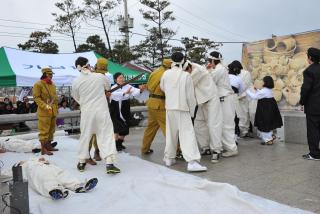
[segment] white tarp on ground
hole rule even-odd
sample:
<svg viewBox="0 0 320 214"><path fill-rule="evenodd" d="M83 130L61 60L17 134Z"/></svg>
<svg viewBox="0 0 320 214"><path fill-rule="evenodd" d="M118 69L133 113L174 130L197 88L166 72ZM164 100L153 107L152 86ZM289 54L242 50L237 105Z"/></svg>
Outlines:
<svg viewBox="0 0 320 214"><path fill-rule="evenodd" d="M99 180L98 187L91 192L83 194L70 193L67 199L56 201L41 196L29 188L30 204L32 214L55 214L60 213L87 214L92 213L99 214L107 213L111 214L115 213L138 214L144 213L161 214L193 213L197 214L222 213L228 213L232 214L239 213L251 214L263 213L282 214L309 213L309 212L283 205L239 190L234 186L228 184L212 182L189 174L178 172L124 153L118 155L118 165L123 172L118 175L109 175L105 174L105 165L102 161L96 166L88 166L84 173L78 172L76 168L77 161L76 156L76 152L78 140L65 136L57 136L59 152L55 152L54 156L45 156L52 162L82 179L88 179L96 176ZM0 154L0 159L5 163L5 169L9 169L15 163L21 160L27 159L33 156L32 154L10 153Z"/></svg>

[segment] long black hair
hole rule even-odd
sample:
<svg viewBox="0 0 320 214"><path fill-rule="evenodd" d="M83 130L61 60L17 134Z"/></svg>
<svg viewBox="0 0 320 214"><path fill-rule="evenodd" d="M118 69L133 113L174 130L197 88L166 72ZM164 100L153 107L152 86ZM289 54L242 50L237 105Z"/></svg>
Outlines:
<svg viewBox="0 0 320 214"><path fill-rule="evenodd" d="M268 89L273 89L274 87L274 82L272 77L270 76L265 76L263 79L264 85L263 83L263 87L270 88Z"/></svg>

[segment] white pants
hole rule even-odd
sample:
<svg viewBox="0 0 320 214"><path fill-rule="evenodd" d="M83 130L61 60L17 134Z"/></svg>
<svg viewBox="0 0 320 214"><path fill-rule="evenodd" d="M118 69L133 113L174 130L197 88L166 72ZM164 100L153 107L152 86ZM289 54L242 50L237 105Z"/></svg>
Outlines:
<svg viewBox="0 0 320 214"><path fill-rule="evenodd" d="M184 158L187 162L194 161L199 161L201 157L197 144L194 129L192 123L191 117L189 112L182 111L166 110L166 143L164 155L164 159L174 159L176 156L176 152L178 140L179 139L181 150Z"/></svg>
<svg viewBox="0 0 320 214"><path fill-rule="evenodd" d="M273 135L273 131L267 132L258 131L258 136L265 142L267 142L273 140L272 133Z"/></svg>
<svg viewBox="0 0 320 214"><path fill-rule="evenodd" d="M237 116L239 119L239 124L240 132L242 135L246 135L249 131L250 125L249 108L249 100L245 97L241 98L243 99L238 100L238 107L236 107L236 112Z"/></svg>
<svg viewBox="0 0 320 214"><path fill-rule="evenodd" d="M245 97L241 99L240 98L239 103L243 113L240 117L238 116L240 120L239 123L240 130L242 135L248 134L250 126L250 121L253 127L254 123L254 119L257 105L257 101L256 100L252 100Z"/></svg>
<svg viewBox="0 0 320 214"><path fill-rule="evenodd" d="M198 145L201 150L210 149L210 142L209 131L205 118L204 119L203 107L202 105L198 105L198 109L194 123L194 128L196 137L198 144Z"/></svg>
<svg viewBox="0 0 320 214"><path fill-rule="evenodd" d="M236 94L232 94L225 97L223 102L220 102L221 104L223 118L222 131L222 145L224 150L229 151L235 151L237 150L237 146L235 140L235 124L234 120L235 116L235 99L237 99L237 95Z"/></svg>
<svg viewBox="0 0 320 214"><path fill-rule="evenodd" d="M86 158L87 159L90 157L88 147L89 149L89 143L91 138L93 134L96 134L98 147L99 147L101 157L106 160L107 164L112 164L115 160L115 156L117 153L116 148L112 121L111 120L109 111L103 111L105 112L97 111L92 109L92 111L81 112L81 117L80 128L81 132L80 139L80 143L78 152L78 156L80 163L84 163Z"/></svg>
<svg viewBox="0 0 320 214"><path fill-rule="evenodd" d="M73 191L75 191L81 184L79 180L66 171L54 165L50 164L49 165L41 163L37 161L28 161L22 164L24 176L26 176L28 182L32 189L33 189L42 195L48 197L50 197L49 193L51 190L58 189L62 191L66 189Z"/></svg>
<svg viewBox="0 0 320 214"><path fill-rule="evenodd" d="M222 113L220 101L219 102L218 98L214 98L208 101L208 102L198 106L198 108L202 110L200 113L204 114L199 116L203 118L203 119L197 121L197 126L195 123L195 127L197 138L201 140L199 142L200 148L204 149L210 147L210 149L218 153L222 152L222 144L221 140L222 130ZM209 135L209 141L206 141L204 138ZM200 128L200 130L199 131L196 129ZM205 146L206 142L208 142L207 145L206 144ZM197 116L198 118L198 113Z"/></svg>
<svg viewBox="0 0 320 214"><path fill-rule="evenodd" d="M31 153L33 149L40 148L40 142L37 140L25 140L14 138L7 138L10 140L8 140L5 138L1 138L0 141L0 148L2 148L8 151L12 152L27 153Z"/></svg>

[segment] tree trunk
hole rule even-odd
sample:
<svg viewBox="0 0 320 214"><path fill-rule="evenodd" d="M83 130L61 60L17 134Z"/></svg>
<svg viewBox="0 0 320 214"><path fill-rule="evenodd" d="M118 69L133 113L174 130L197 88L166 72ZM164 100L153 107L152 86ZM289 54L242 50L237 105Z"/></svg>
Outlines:
<svg viewBox="0 0 320 214"><path fill-rule="evenodd" d="M110 57L112 60L113 56L111 46L108 33L106 27L103 17L103 15L101 11L99 12L103 26L104 32L107 40L108 46Z"/></svg>
<svg viewBox="0 0 320 214"><path fill-rule="evenodd" d="M159 14L158 23L158 27L159 35L160 45L161 57L161 61L163 61L164 57L164 51L162 37L162 33L161 18L160 4L159 0L157 1L158 3L158 16Z"/></svg>

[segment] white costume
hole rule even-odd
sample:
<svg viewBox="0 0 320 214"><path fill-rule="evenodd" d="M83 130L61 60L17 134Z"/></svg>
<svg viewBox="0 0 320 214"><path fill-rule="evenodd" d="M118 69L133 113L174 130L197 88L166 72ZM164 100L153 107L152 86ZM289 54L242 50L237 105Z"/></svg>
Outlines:
<svg viewBox="0 0 320 214"><path fill-rule="evenodd" d="M0 148L2 148L10 152L26 153L30 153L35 149L40 149L41 146L38 140L25 140L14 138L0 138Z"/></svg>
<svg viewBox="0 0 320 214"><path fill-rule="evenodd" d="M220 98L220 102L222 110L223 119L222 132L222 145L224 150L232 152L237 152L237 146L235 142L235 124L234 120L235 116L235 109L234 100L236 95L233 91L231 87L227 69L220 63L214 69L210 69L209 71L213 79L217 86L218 90L218 94Z"/></svg>
<svg viewBox="0 0 320 214"><path fill-rule="evenodd" d="M242 136L244 136L248 133L250 125L250 121L251 122L253 126L254 120L254 116L256 108L257 102L256 100L253 100L247 97L245 92L243 92L243 93L239 95L239 106L241 110L236 110L239 120L239 125L240 131ZM245 91L253 86L252 80L250 72L243 69L242 69L240 74L239 75L244 85L244 91Z"/></svg>
<svg viewBox="0 0 320 214"><path fill-rule="evenodd" d="M28 182L32 189L33 189L42 195L47 197L51 197L49 194L50 191L56 189L60 190L64 192L68 189L74 191L81 186L81 182L76 178L66 171L62 169L57 166L52 164L45 160L37 159L30 159L32 160L25 161L20 164L22 167L24 178L28 179Z"/></svg>
<svg viewBox="0 0 320 214"><path fill-rule="evenodd" d="M99 147L101 157L106 160L107 164L112 164L115 160L116 150L113 129L113 125L110 116L107 99L104 91L110 89L110 84L104 74L97 73L85 72L81 71L80 75L74 80L72 87L72 97L80 104L81 116L80 128L81 132L79 149L78 154L79 162L84 164L86 159L90 158L88 151L90 140L93 134L96 134L98 147Z"/></svg>
<svg viewBox="0 0 320 214"><path fill-rule="evenodd" d="M164 156L164 160L175 159L178 140L179 138L180 145L184 159L188 162L195 161L199 161L201 157L199 151L191 118L194 116L196 105L193 83L189 73L182 71L183 68L173 65L173 67L165 72L161 78L160 87L164 92L166 96L166 101L165 105L166 109L166 144Z"/></svg>
<svg viewBox="0 0 320 214"><path fill-rule="evenodd" d="M222 135L222 113L218 94L218 90L209 73L205 68L197 64L192 63L192 71L191 75L195 89L195 95L198 105L198 110L200 119L197 121L198 113L197 114L195 124L196 135L201 149L205 150L209 148L217 153L222 153L221 133ZM210 140L209 142L204 139L208 136Z"/></svg>

